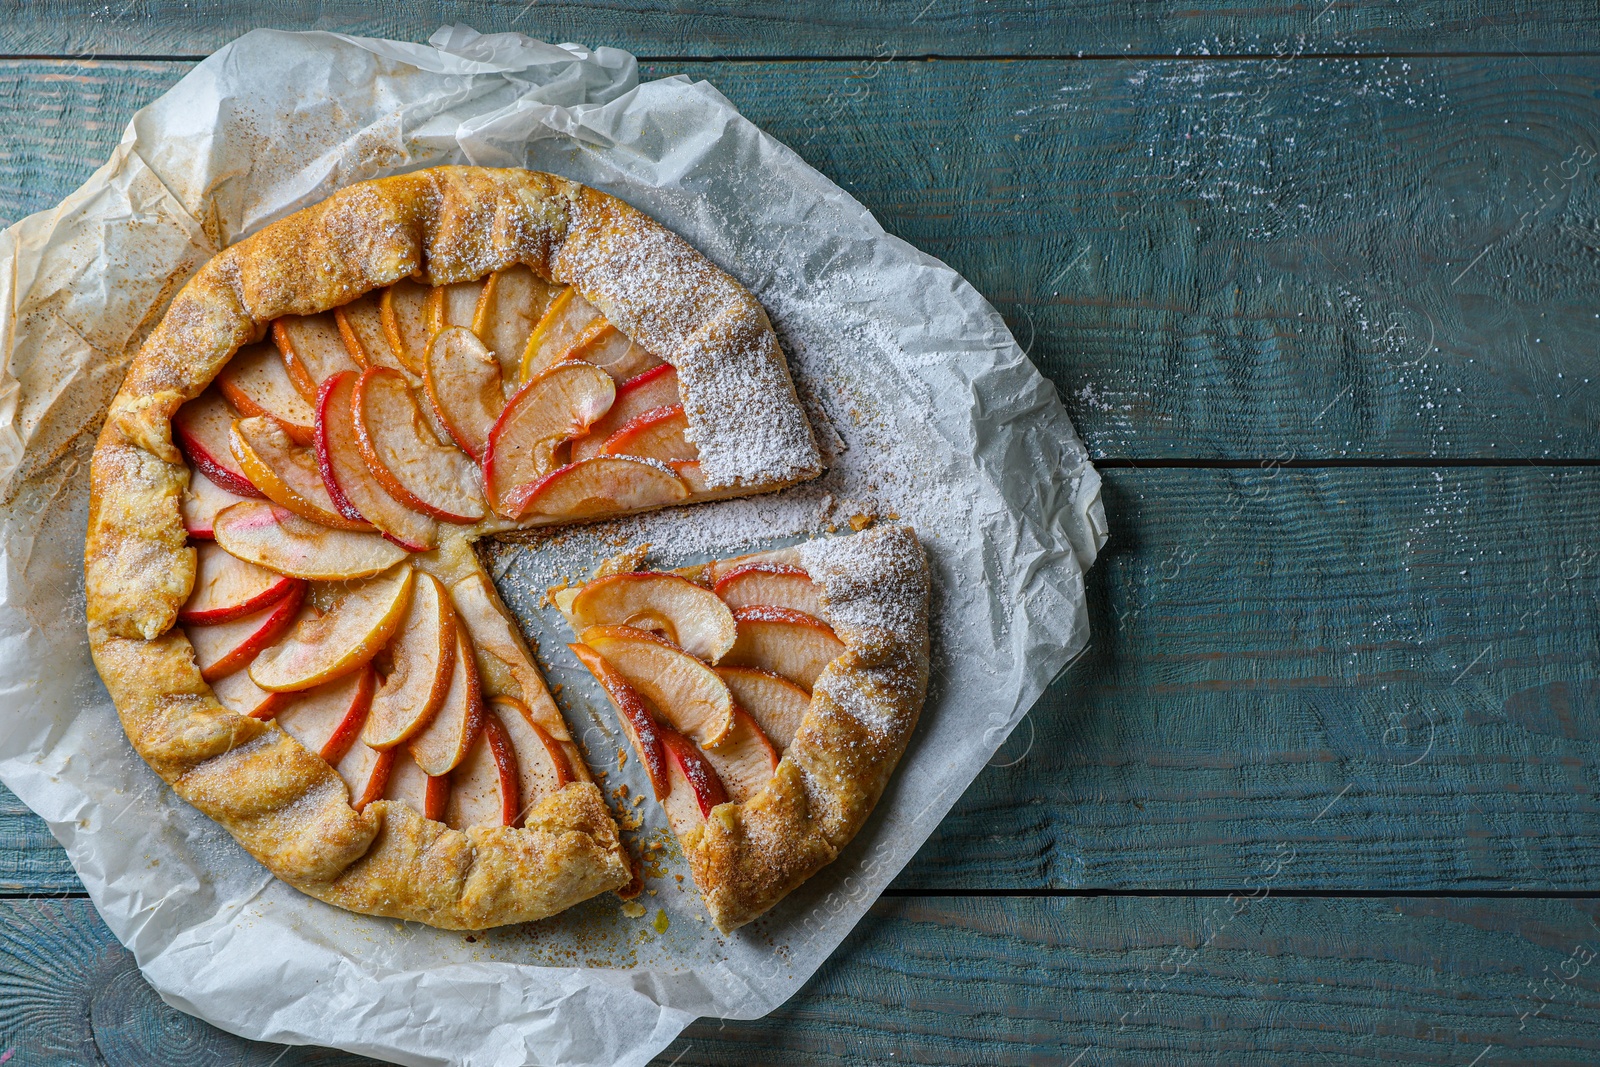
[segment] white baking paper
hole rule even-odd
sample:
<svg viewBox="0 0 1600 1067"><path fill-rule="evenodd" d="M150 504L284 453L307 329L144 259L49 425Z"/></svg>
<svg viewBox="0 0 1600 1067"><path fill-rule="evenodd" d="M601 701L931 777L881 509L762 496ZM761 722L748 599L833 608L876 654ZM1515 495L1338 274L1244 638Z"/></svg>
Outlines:
<svg viewBox="0 0 1600 1067"><path fill-rule="evenodd" d="M0 778L51 825L107 923L167 1002L250 1039L329 1045L407 1064L644 1064L696 1016L760 1017L802 986L928 836L1046 685L1088 642L1083 576L1105 536L1097 478L1059 400L982 297L949 268L885 233L860 204L746 120L710 85L680 77L639 85L632 56L451 27L423 45L258 30L216 53L132 121L112 160L56 210L28 218L0 236L0 501ZM86 650L81 559L92 439L127 361L179 285L215 250L354 181L445 163L521 166L559 173L619 195L676 230L752 288L771 312L832 468L822 481L773 496L701 506L490 551L499 586L540 645L540 656L606 784L643 792L636 761L617 767L618 734L608 706L566 653L560 624L537 600L547 582L583 571L625 539L650 541L659 564L676 565L843 528L853 516L899 517L919 530L934 564L934 680L917 734L872 821L841 857L759 922L724 938L709 926L654 804L622 804L645 820L631 838L654 849L644 917L629 917L610 893L542 923L468 936L346 913L304 897L271 878L218 827L177 799L131 751Z"/></svg>

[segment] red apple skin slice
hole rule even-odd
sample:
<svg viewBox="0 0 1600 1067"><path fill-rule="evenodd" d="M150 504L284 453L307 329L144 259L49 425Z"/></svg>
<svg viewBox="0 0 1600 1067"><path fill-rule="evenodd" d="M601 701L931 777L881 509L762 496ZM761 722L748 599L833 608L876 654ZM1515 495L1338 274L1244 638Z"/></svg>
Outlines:
<svg viewBox="0 0 1600 1067"><path fill-rule="evenodd" d="M670 785L658 723L640 695L598 652L580 643L572 643L569 648L607 693L650 780L657 801L663 801L669 792Z"/></svg>
<svg viewBox="0 0 1600 1067"><path fill-rule="evenodd" d="M645 698L666 723L704 746L718 744L733 726L733 701L723 681L706 664L652 633L625 626L605 625L586 628L580 635L580 642L597 652L634 689Z"/></svg>
<svg viewBox="0 0 1600 1067"><path fill-rule="evenodd" d="M738 628L738 639L722 662L729 666L753 666L774 672L810 692L816 680L826 666L845 651L844 647L827 623L812 615L786 608L765 606L739 608L733 612Z"/></svg>
<svg viewBox="0 0 1600 1067"><path fill-rule="evenodd" d="M380 298L380 311L384 332L392 351L403 366L414 373L421 373L430 337L427 307L431 291L429 287L409 279L403 279L386 288Z"/></svg>
<svg viewBox="0 0 1600 1067"><path fill-rule="evenodd" d="M459 764L482 727L484 709L473 649L463 625L456 627L456 650L449 686L434 718L409 741L410 756L424 772L431 776L445 775Z"/></svg>
<svg viewBox="0 0 1600 1067"><path fill-rule="evenodd" d="M286 316L275 321L272 326L272 336L283 358L288 375L295 388L307 402L314 402L322 380L340 371L362 369L351 356L339 330L336 318L331 312L306 316Z"/></svg>
<svg viewBox="0 0 1600 1067"><path fill-rule="evenodd" d="M314 415L311 405L297 391L275 346L269 343L260 343L242 349L233 356L218 374L216 383L219 390L244 417L271 417L299 445L308 446L312 443Z"/></svg>
<svg viewBox="0 0 1600 1067"><path fill-rule="evenodd" d="M500 364L474 332L460 327L450 327L440 332L429 347L423 382L425 394L440 423L459 447L481 463L484 457L490 433L506 405Z"/></svg>
<svg viewBox="0 0 1600 1067"><path fill-rule="evenodd" d="M216 515L213 530L215 541L234 556L292 577L329 581L350 580L377 575L407 558L407 552L374 534L332 530L310 522L270 503L249 501L225 508Z"/></svg>
<svg viewBox="0 0 1600 1067"><path fill-rule="evenodd" d="M820 618L823 610L821 587L814 583L803 569L783 564L755 563L738 567L724 574L715 584L716 594L733 609L762 605L787 608Z"/></svg>
<svg viewBox="0 0 1600 1067"><path fill-rule="evenodd" d="M334 768L345 781L349 790L351 806L359 811L374 801L382 799L398 753L394 750L380 752L365 745L357 738L347 753Z"/></svg>
<svg viewBox="0 0 1600 1067"><path fill-rule="evenodd" d="M807 691L777 674L751 667L734 667L718 666L715 671L728 687L736 705L750 714L766 737L776 746L780 754L790 746L811 703L811 696Z"/></svg>
<svg viewBox="0 0 1600 1067"><path fill-rule="evenodd" d="M296 586L282 599L254 613L230 622L188 628L187 632L195 653L195 661L205 682L213 682L246 667L283 634L294 620L301 605L305 586L301 584Z"/></svg>
<svg viewBox="0 0 1600 1067"><path fill-rule="evenodd" d="M178 622L187 625L203 625L232 621L276 603L302 582L237 559L213 544L197 545L197 560L194 585L190 596L178 613Z"/></svg>
<svg viewBox="0 0 1600 1067"><path fill-rule="evenodd" d="M364 521L353 520L339 513L322 479L314 451L296 446L279 425L268 418L254 417L235 421L231 431L231 443L233 454L249 478L274 503L309 521L335 529L370 532L374 528Z"/></svg>
<svg viewBox="0 0 1600 1067"><path fill-rule="evenodd" d="M198 397L183 405L174 416L172 425L175 436L193 467L218 487L241 498L264 499L265 494L251 482L233 455L231 447L231 428L237 414L217 390L208 389Z"/></svg>
<svg viewBox="0 0 1600 1067"><path fill-rule="evenodd" d="M486 715L483 728L463 761L451 774L450 794L444 821L454 829L463 830L475 825L498 826L515 826L521 814L517 760L511 741L498 716L492 713Z"/></svg>
<svg viewBox="0 0 1600 1067"><path fill-rule="evenodd" d="M190 482L183 495L181 510L186 532L192 538L210 541L213 537L213 526L216 513L223 508L246 499L219 487L195 469L191 473Z"/></svg>
<svg viewBox="0 0 1600 1067"><path fill-rule="evenodd" d="M457 649L457 623L448 593L435 576L418 570L407 611L389 650L390 670L375 695L361 739L370 746L381 750L397 747L428 726L444 702L451 685Z"/></svg>
<svg viewBox="0 0 1600 1067"><path fill-rule="evenodd" d="M588 327L563 357L566 360L579 360L603 369L620 383L662 364L660 359L632 341L614 326L603 320L597 320Z"/></svg>
<svg viewBox="0 0 1600 1067"><path fill-rule="evenodd" d="M666 755L671 787L663 803L675 832L681 837L690 829L703 824L715 807L729 801L726 788L702 752L687 738L673 730L662 728L662 742Z"/></svg>
<svg viewBox="0 0 1600 1067"><path fill-rule="evenodd" d="M352 359L362 367L383 366L403 371L408 369L394 353L386 333L381 307L381 294L373 291L335 310L335 319L342 339Z"/></svg>
<svg viewBox="0 0 1600 1067"><path fill-rule="evenodd" d="M505 517L513 517L499 501L509 500L555 469L555 454L559 444L581 434L606 413L615 399L615 385L607 375L586 364L563 364L527 383L504 407L488 432L483 458L484 481L487 495Z"/></svg>
<svg viewBox="0 0 1600 1067"><path fill-rule="evenodd" d="M734 709L734 727L719 745L704 750L704 755L725 787L730 802L742 804L754 797L767 783L777 768L781 756L750 714L736 705Z"/></svg>
<svg viewBox="0 0 1600 1067"><path fill-rule="evenodd" d="M403 376L388 368L376 367L363 372L355 385L352 402L359 447L371 473L391 496L410 507L449 523L470 524L484 517L485 511L478 483L480 475L470 458L451 446L437 442Z"/></svg>
<svg viewBox="0 0 1600 1067"><path fill-rule="evenodd" d="M251 679L264 690L275 692L304 691L364 668L387 643L406 616L413 590L414 570L408 566L401 566L380 577L357 584L326 610L308 604L284 639L264 651L251 665Z"/></svg>
<svg viewBox="0 0 1600 1067"><path fill-rule="evenodd" d="M376 686L375 672L369 667L288 698L276 712L276 721L283 730L331 765L338 765L358 738L369 709Z"/></svg>
<svg viewBox="0 0 1600 1067"><path fill-rule="evenodd" d="M508 386L519 381L521 359L533 330L560 289L540 278L528 266L516 265L496 272L489 277L479 298L471 324L472 333L479 337L501 367L503 380Z"/></svg>
<svg viewBox="0 0 1600 1067"><path fill-rule="evenodd" d="M688 424L682 405L675 405L646 412L634 418L620 428L603 443L601 455L625 455L651 459L664 462L698 460L698 449L687 437Z"/></svg>
<svg viewBox="0 0 1600 1067"><path fill-rule="evenodd" d="M687 653L714 664L731 648L738 633L731 611L712 591L676 575L657 572L638 572L612 575L589 582L573 597L568 612L575 632L597 625L624 625L655 632Z"/></svg>
<svg viewBox="0 0 1600 1067"><path fill-rule="evenodd" d="M242 715L269 722L294 697L290 694L269 693L259 688L249 677L247 671L240 670L211 682L214 695L223 706Z"/></svg>
<svg viewBox="0 0 1600 1067"><path fill-rule="evenodd" d="M451 788L450 775L429 778L426 791L424 817L430 820L443 823L446 818Z"/></svg>
<svg viewBox="0 0 1600 1067"><path fill-rule="evenodd" d="M616 516L668 506L688 498L688 488L670 468L648 461L627 457L601 456L566 465L525 488L521 487L507 494L505 514L518 519L543 516L560 519L580 519Z"/></svg>
<svg viewBox="0 0 1600 1067"><path fill-rule="evenodd" d="M328 494L339 513L348 519L370 522L387 540L410 552L425 552L437 546L437 520L407 507L384 490L367 468L354 422L352 397L357 376L352 372L341 372L326 380L318 394L315 448L319 470Z"/></svg>
<svg viewBox="0 0 1600 1067"><path fill-rule="evenodd" d="M575 779L566 752L544 727L534 721L525 705L511 698L496 697L490 706L505 730L515 755L519 782L519 810L516 820L509 825L523 826L527 814L547 797L559 791Z"/></svg>
<svg viewBox="0 0 1600 1067"><path fill-rule="evenodd" d="M617 386L615 401L607 413L592 426L587 434L573 441L570 456L576 461L599 455L607 439L630 420L649 411L681 404L676 371L670 364L663 364L631 378Z"/></svg>

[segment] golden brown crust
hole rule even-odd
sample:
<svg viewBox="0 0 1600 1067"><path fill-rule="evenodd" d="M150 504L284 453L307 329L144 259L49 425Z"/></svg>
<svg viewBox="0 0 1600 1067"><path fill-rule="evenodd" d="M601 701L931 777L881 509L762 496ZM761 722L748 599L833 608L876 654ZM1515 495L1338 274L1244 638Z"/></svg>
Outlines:
<svg viewBox="0 0 1600 1067"><path fill-rule="evenodd" d="M730 468L716 484L770 488L817 474L821 465L769 324L750 294L651 220L613 198L557 177L525 171L445 167L352 186L245 239L212 258L179 293L132 363L93 454L86 556L87 615L93 655L136 750L180 795L215 819L274 873L311 895L359 911L469 929L539 918L630 880L629 863L597 788L577 782L544 801L522 829L455 831L423 819L402 805L380 802L357 814L337 773L281 731L223 708L198 674L187 639L171 627L193 584L195 560L182 524L179 504L190 473L172 440L171 419L181 404L201 393L239 346L260 339L276 317L325 311L405 276L437 285L475 279L518 262L551 280L567 282L618 319L619 328L683 369L686 384L719 370L705 353L720 342L742 368L782 387L775 403L792 424L786 467L773 476ZM642 262L614 263L595 250L616 252L632 243L664 279L692 277L703 297L675 324L646 314L653 295L623 284Z"/></svg>
<svg viewBox="0 0 1600 1067"><path fill-rule="evenodd" d="M834 539L802 547L802 558L815 581L821 583L826 618L847 648L814 683L812 705L771 780L748 802L715 807L705 825L683 836L683 847L714 922L724 933L753 920L838 855L865 823L888 781L916 725L925 696L929 671L928 597L929 581L925 555L909 527L884 527L853 537Z"/></svg>

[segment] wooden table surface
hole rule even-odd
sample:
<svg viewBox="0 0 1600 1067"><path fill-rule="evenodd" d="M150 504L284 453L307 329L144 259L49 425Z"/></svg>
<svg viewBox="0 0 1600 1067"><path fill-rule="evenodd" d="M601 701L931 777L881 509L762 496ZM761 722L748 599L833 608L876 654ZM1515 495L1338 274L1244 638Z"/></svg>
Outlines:
<svg viewBox="0 0 1600 1067"><path fill-rule="evenodd" d="M222 43L259 24L422 40L443 21L632 50L645 77L701 77L869 207L888 229L953 265L993 302L1060 392L1104 473L1111 540L1089 578L1093 647L1050 691L858 930L793 1001L756 1023L696 1023L658 1061L687 1064L1593 1064L1600 1061L1600 340L1600 11L1591 0L1184 0L908 0L595 0L453 0L381 4L363 0L6 0L0 12L0 217L9 222L54 204L106 158L129 117ZM103 925L41 821L0 790L0 1064L351 1065L356 1056L243 1042L163 1006Z"/></svg>

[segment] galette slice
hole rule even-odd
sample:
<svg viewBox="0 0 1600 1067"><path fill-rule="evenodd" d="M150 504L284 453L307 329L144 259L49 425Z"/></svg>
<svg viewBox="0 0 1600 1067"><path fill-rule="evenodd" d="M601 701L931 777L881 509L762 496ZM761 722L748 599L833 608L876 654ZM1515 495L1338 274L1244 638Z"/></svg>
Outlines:
<svg viewBox="0 0 1600 1067"><path fill-rule="evenodd" d="M553 590L550 596L576 634L570 649L606 692L682 847L714 923L725 933L761 915L838 854L864 824L903 751L924 701L928 668L928 573L924 552L910 527L891 526L668 572L605 573L580 586Z"/></svg>

